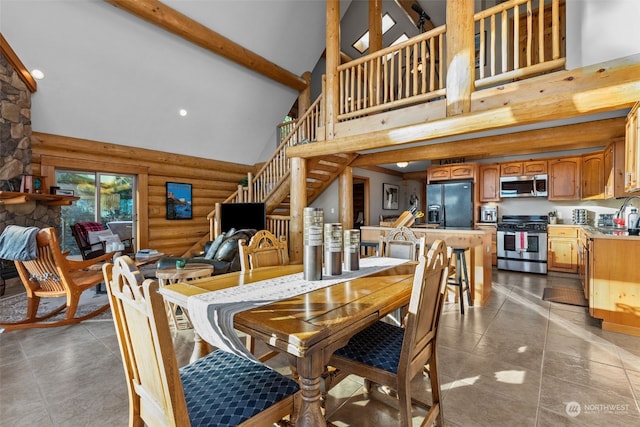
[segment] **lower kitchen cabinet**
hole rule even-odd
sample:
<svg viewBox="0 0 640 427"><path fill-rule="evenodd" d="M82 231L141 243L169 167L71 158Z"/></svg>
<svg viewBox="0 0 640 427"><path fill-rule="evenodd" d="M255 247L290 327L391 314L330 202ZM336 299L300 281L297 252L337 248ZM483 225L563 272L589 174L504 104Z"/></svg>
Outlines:
<svg viewBox="0 0 640 427"><path fill-rule="evenodd" d="M497 266L497 224L488 224L477 224L475 229L482 230L488 230L492 232L491 243L491 252L492 266Z"/></svg>
<svg viewBox="0 0 640 427"><path fill-rule="evenodd" d="M579 227L575 226L555 225L550 225L547 230L548 238L548 256L547 267L548 271L554 271L578 274L578 233Z"/></svg>
<svg viewBox="0 0 640 427"><path fill-rule="evenodd" d="M589 311L591 316L602 320L602 329L633 335L640 336L640 268L638 268L637 261L640 257L640 237L618 238L592 238L589 250Z"/></svg>

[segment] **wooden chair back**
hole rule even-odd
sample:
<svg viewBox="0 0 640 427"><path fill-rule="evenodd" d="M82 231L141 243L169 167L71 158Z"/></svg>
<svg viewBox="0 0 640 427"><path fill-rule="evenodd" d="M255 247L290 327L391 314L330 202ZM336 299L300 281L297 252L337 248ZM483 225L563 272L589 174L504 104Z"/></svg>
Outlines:
<svg viewBox="0 0 640 427"><path fill-rule="evenodd" d="M418 254L424 252L425 246L424 237L418 238L409 228L401 226L390 230L385 236L381 236L379 243L380 253L382 256L406 259L414 261L418 259Z"/></svg>
<svg viewBox="0 0 640 427"><path fill-rule="evenodd" d="M443 424L440 406L440 389L437 370L436 343L437 331L445 293L449 262L446 245L442 240L435 240L427 254L421 252L414 274L412 292L403 328L378 321L353 337L345 347L337 350L328 363L338 369L343 377L353 374L363 377L365 381L365 391L376 394L376 387L370 387L372 383L387 386L396 391L397 398L394 402L400 411L399 426L408 427L412 425L412 403L429 409L421 425ZM411 379L428 371L431 385L431 405L412 396Z"/></svg>
<svg viewBox="0 0 640 427"><path fill-rule="evenodd" d="M411 298L405 320L405 331L398 373L400 377L412 378L416 373L422 370L425 360L429 360L432 353L435 349L434 345L445 293L448 275L449 257L446 244L441 240L436 240L432 245L426 256L421 254L418 265L415 272Z"/></svg>
<svg viewBox="0 0 640 427"><path fill-rule="evenodd" d="M285 265L289 264L288 248L285 236L277 237L267 230L259 230L251 239L248 244L243 240L239 240L239 245L241 264L241 270L246 271L260 267Z"/></svg>
<svg viewBox="0 0 640 427"><path fill-rule="evenodd" d="M94 222L79 222L74 224L70 225L71 232L80 251L81 256L85 260L94 258L105 254L104 246L100 243L90 244L88 235L89 231L100 231L105 229L100 223Z"/></svg>
<svg viewBox="0 0 640 427"><path fill-rule="evenodd" d="M76 261L68 260L61 250L54 228L50 227L39 230L36 236L37 256L35 260L21 261L14 261L17 271L26 290L27 304L26 318L19 322L3 324L5 331L28 328L61 326L67 324L79 322L101 313L109 307L108 303L85 315L76 318L76 313L81 295L84 291L97 285L102 282L102 273L97 269L92 271L86 269L106 259L111 255L105 255L101 257L86 261ZM58 298L66 297L65 304L46 314L37 316L40 298ZM64 310L67 310L64 319L53 322L41 322Z"/></svg>
<svg viewBox="0 0 640 427"><path fill-rule="evenodd" d="M102 268L108 292L125 370L130 404L130 425L141 425L140 418L148 425L189 426L190 422L169 325L167 321L163 297L158 293L158 283L149 279L145 280L131 259L127 256L117 257L114 264L107 263Z"/></svg>

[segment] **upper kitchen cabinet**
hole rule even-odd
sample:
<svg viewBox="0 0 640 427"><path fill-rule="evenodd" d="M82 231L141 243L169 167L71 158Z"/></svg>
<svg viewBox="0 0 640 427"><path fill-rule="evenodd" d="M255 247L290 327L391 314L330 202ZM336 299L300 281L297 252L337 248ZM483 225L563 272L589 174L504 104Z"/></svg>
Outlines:
<svg viewBox="0 0 640 427"><path fill-rule="evenodd" d="M639 128L638 113L640 102L637 102L632 109L627 117L625 140L625 191L630 192L635 192L640 190L640 160L639 141L640 135Z"/></svg>
<svg viewBox="0 0 640 427"><path fill-rule="evenodd" d="M500 164L484 164L479 167L478 176L478 180L479 198L480 202L500 201L499 185L500 171Z"/></svg>
<svg viewBox="0 0 640 427"><path fill-rule="evenodd" d="M526 161L502 163L500 169L500 176L511 176L534 175L543 174L547 173L547 160L532 160L530 161Z"/></svg>
<svg viewBox="0 0 640 427"><path fill-rule="evenodd" d="M582 160L581 157L567 157L565 158L554 159L548 161L548 171L549 185L548 200L580 200L580 181Z"/></svg>
<svg viewBox="0 0 640 427"><path fill-rule="evenodd" d="M605 199L628 197L634 194L625 192L625 138L616 138L606 148L603 154L604 175L605 183Z"/></svg>
<svg viewBox="0 0 640 427"><path fill-rule="evenodd" d="M582 199L586 200L603 199L605 186L604 169L603 165L604 161L602 152L582 156L581 175L581 191Z"/></svg>
<svg viewBox="0 0 640 427"><path fill-rule="evenodd" d="M428 182L445 180L468 179L474 179L477 166L475 163L458 163L460 164L455 164L436 166L429 167L427 171Z"/></svg>

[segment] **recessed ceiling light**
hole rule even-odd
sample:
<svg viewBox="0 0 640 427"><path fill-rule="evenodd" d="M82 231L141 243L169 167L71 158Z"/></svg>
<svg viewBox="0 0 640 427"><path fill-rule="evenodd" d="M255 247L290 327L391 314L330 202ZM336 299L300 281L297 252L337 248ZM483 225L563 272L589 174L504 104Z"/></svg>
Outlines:
<svg viewBox="0 0 640 427"><path fill-rule="evenodd" d="M186 109L180 109L179 111L179 115L183 117L187 116L188 113Z"/></svg>
<svg viewBox="0 0 640 427"><path fill-rule="evenodd" d="M45 78L44 72L38 69L33 69L31 72L32 77L33 77L38 80L41 80Z"/></svg>
<svg viewBox="0 0 640 427"><path fill-rule="evenodd" d="M410 162L398 162L397 165L398 167L403 168L407 167L409 163Z"/></svg>

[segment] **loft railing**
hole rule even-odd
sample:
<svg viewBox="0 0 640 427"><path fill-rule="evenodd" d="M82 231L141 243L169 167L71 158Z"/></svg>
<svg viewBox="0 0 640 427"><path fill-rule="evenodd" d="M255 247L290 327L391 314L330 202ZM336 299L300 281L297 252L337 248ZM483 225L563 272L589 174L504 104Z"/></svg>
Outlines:
<svg viewBox="0 0 640 427"><path fill-rule="evenodd" d="M397 45L383 49L339 66L339 122L387 110L424 102L446 95L446 54L444 48L446 41L446 26L441 26ZM545 5L544 0L510 0L475 14L475 40L476 68L475 87L479 88L533 76L540 73L563 68L565 64L563 31L564 13L564 1L554 0Z"/></svg>
<svg viewBox="0 0 640 427"><path fill-rule="evenodd" d="M444 57L443 49L446 26L441 26L402 43L385 48L342 65L338 67L340 91L339 96L339 120L346 120L380 111L426 101L444 95L445 70L440 59Z"/></svg>
<svg viewBox="0 0 640 427"><path fill-rule="evenodd" d="M526 77L553 70L561 69L565 66L564 41L561 36L565 13L564 2L554 0L545 5L545 0L511 0L478 13L474 15L476 34L476 87L488 86Z"/></svg>

